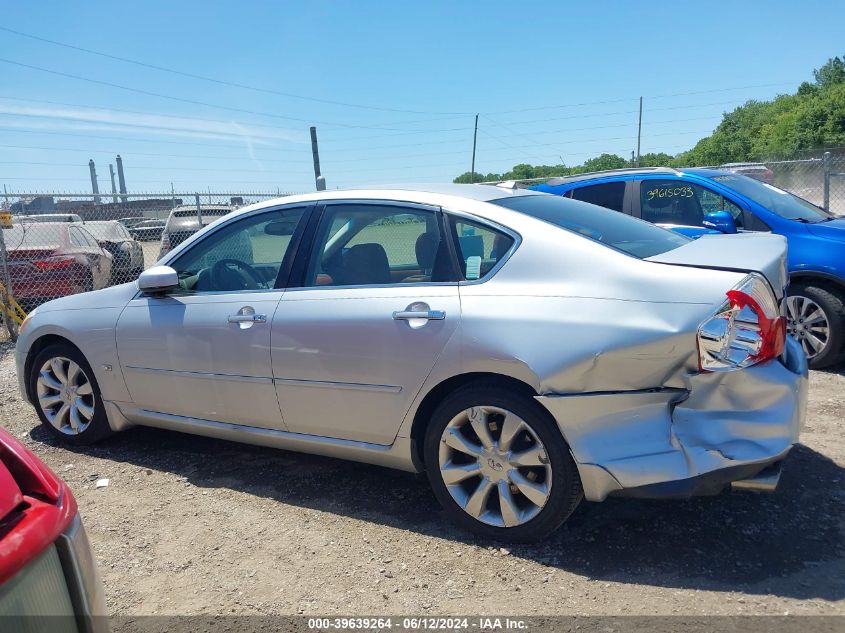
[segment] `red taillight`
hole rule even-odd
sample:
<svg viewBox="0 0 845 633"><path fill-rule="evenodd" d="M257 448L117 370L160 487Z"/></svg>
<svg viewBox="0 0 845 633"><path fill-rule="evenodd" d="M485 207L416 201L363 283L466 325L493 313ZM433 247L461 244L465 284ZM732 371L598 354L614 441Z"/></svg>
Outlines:
<svg viewBox="0 0 845 633"><path fill-rule="evenodd" d="M740 290L732 290L727 293L728 301L738 309L749 308L757 315L757 322L762 340L759 351L755 356L755 360L759 362L780 356L784 352L786 332L786 318L777 314L768 314L752 296Z"/></svg>
<svg viewBox="0 0 845 633"><path fill-rule="evenodd" d="M76 259L71 256L54 256L46 259L33 261L32 264L41 271L52 271L59 270L70 267L75 263Z"/></svg>
<svg viewBox="0 0 845 633"><path fill-rule="evenodd" d="M75 499L63 482L41 461L6 431L0 428L0 472L5 472L0 481L4 487L0 492L6 511L14 503L13 508L2 517L3 523L0 532L0 586L5 583L44 551L70 525L77 513Z"/></svg>
<svg viewBox="0 0 845 633"><path fill-rule="evenodd" d="M729 371L743 368L778 357L785 349L786 321L779 311L777 300L765 278L752 272L735 288L726 293L727 300L714 315L699 326L697 334L697 344L699 355L699 367L701 371Z"/></svg>

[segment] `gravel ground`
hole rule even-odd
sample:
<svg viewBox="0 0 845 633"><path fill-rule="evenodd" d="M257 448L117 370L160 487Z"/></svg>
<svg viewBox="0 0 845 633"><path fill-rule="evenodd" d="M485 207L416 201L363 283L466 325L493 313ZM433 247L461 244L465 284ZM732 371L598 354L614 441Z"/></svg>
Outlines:
<svg viewBox="0 0 845 633"><path fill-rule="evenodd" d="M144 428L123 433L95 447L74 449L58 446L40 429L33 409L19 398L11 345L0 342L0 421L68 482L76 495L104 580L109 608L116 615L167 614L497 614L501 615L604 614L845 614L845 370L812 373L809 414L801 445L791 454L779 489L771 496L739 491L715 497L671 502L613 499L601 504L583 504L566 526L540 545L504 547L482 542L450 525L443 515L424 481L411 475L369 466ZM96 478L109 477L110 486L95 490Z"/></svg>

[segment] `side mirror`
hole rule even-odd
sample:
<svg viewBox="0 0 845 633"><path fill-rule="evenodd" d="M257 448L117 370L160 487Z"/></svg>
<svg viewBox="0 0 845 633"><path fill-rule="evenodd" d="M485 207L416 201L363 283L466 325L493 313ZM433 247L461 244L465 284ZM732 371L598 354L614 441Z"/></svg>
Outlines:
<svg viewBox="0 0 845 633"><path fill-rule="evenodd" d="M703 226L709 229L715 230L727 234L733 234L737 233L737 228L733 216L727 211L722 211L710 212L706 214L703 221Z"/></svg>
<svg viewBox="0 0 845 633"><path fill-rule="evenodd" d="M141 291L152 293L168 291L178 287L179 283L177 272L169 266L154 266L142 272L138 279L138 286Z"/></svg>

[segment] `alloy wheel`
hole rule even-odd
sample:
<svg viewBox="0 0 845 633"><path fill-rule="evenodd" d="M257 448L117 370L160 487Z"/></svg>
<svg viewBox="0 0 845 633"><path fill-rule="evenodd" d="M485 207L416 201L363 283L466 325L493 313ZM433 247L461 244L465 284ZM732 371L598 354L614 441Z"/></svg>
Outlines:
<svg viewBox="0 0 845 633"><path fill-rule="evenodd" d="M830 329L828 317L817 303L806 296L796 295L786 297L786 304L789 333L801 344L809 360L822 353L828 344L830 336Z"/></svg>
<svg viewBox="0 0 845 633"><path fill-rule="evenodd" d="M84 371L79 364L65 357L54 357L45 362L39 372L36 383L38 403L46 418L53 427L66 435L78 435L87 429L91 423L95 412L95 403L92 384Z"/></svg>
<svg viewBox="0 0 845 633"><path fill-rule="evenodd" d="M542 510L550 496L552 481L552 470L546 449L533 428L514 413L495 406L477 406L462 411L449 422L441 437L439 452L440 475L454 501L469 515L486 524L499 527L514 527L530 521Z"/></svg>

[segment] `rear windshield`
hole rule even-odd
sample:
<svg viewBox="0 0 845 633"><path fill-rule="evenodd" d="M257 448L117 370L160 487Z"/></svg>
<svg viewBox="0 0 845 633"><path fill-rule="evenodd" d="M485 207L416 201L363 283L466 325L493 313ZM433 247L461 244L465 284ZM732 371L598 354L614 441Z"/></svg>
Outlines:
<svg viewBox="0 0 845 633"><path fill-rule="evenodd" d="M116 224L108 223L101 224L97 223L89 223L91 222L85 224L85 228L97 239L104 239L116 237L122 237L119 229Z"/></svg>
<svg viewBox="0 0 845 633"><path fill-rule="evenodd" d="M11 251L21 248L55 248L63 242L63 232L54 226L45 226L41 224L24 223L26 224L14 226L10 229L3 229L3 237L6 249Z"/></svg>
<svg viewBox="0 0 845 633"><path fill-rule="evenodd" d="M667 252L688 243L690 239L676 233L618 212L590 204L553 195L525 195L490 201L493 203L525 214L550 223L638 258L643 259Z"/></svg>

